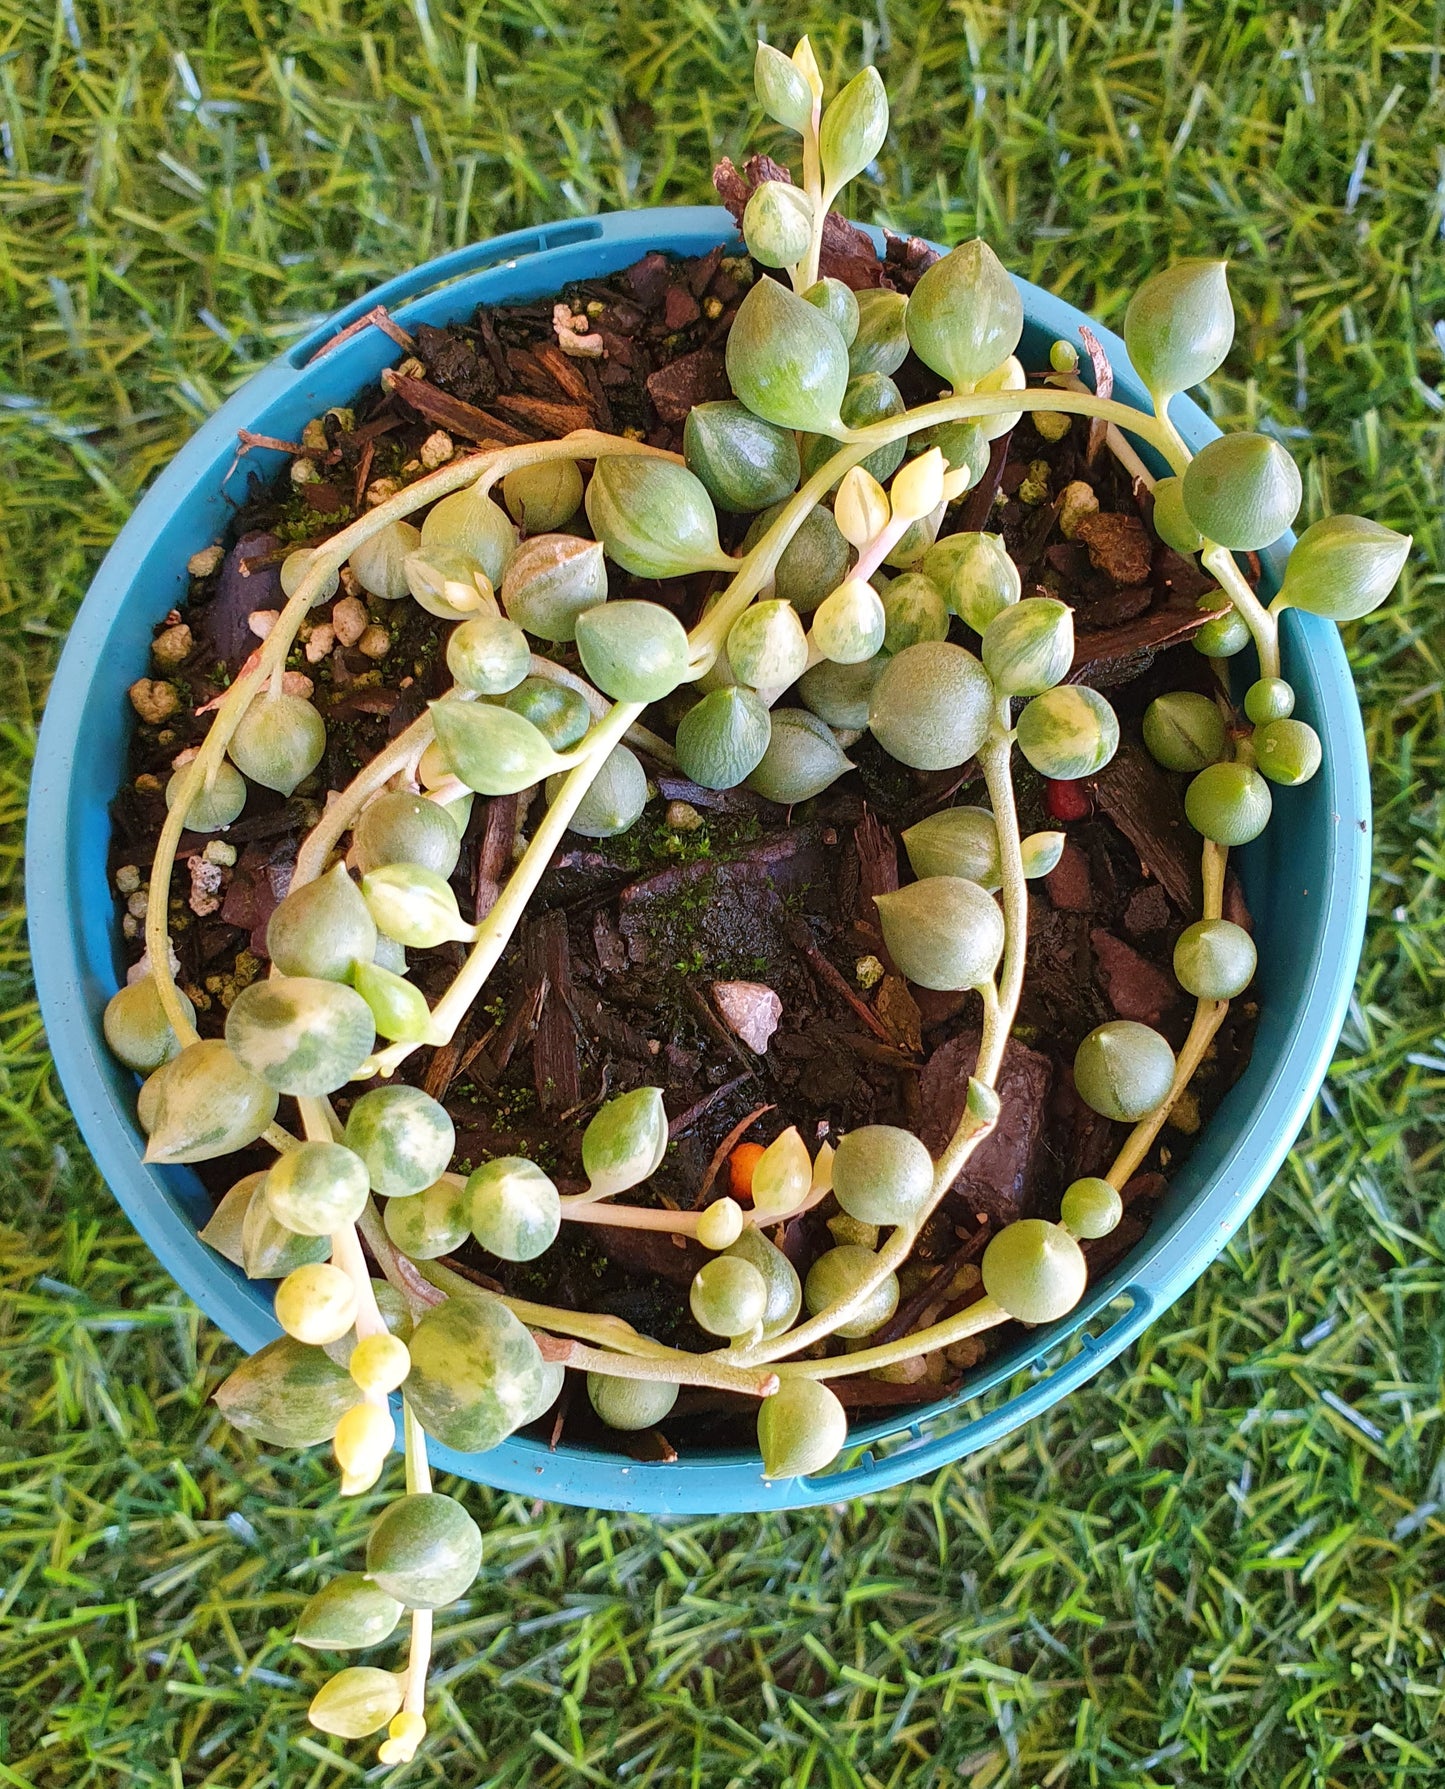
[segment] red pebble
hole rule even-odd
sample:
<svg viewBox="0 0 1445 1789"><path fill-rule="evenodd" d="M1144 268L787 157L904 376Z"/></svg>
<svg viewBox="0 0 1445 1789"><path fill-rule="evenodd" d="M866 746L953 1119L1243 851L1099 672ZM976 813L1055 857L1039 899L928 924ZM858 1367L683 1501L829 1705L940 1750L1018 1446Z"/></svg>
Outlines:
<svg viewBox="0 0 1445 1789"><path fill-rule="evenodd" d="M1086 819L1092 811L1092 804L1082 782L1047 779L1045 783L1045 805L1051 818L1062 823Z"/></svg>

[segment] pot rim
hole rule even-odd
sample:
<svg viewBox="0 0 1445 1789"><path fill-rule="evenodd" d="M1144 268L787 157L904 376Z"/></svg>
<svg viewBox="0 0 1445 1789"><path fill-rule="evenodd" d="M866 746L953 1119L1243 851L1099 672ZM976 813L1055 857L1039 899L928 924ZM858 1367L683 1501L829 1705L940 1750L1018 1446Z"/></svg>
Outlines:
<svg viewBox="0 0 1445 1789"><path fill-rule="evenodd" d="M75 618L46 702L32 782L27 833L27 912L39 1003L60 1081L96 1163L142 1238L203 1311L249 1352L278 1335L265 1282L251 1282L196 1237L208 1200L190 1169L146 1167L133 1112L136 1078L109 1059L100 1032L100 1012L119 979L113 894L106 877L113 771L128 731L124 686L144 671L152 623L171 604L145 591L185 591L184 559L219 533L225 510L216 482L233 452L236 430L287 401L312 414L341 398L312 396L324 387L363 390L396 355L379 331L362 331L317 362L318 348L379 303L400 321L438 322L476 307L557 291L566 282L620 269L653 248L686 257L738 239L731 216L719 207L659 207L561 222L476 243L402 274L340 309L245 383L196 433L155 480L105 557ZM1244 880L1265 889L1288 881L1304 844L1316 885L1302 888L1308 924L1282 926L1270 947L1290 957L1297 992L1287 1015L1265 1000L1254 1058L1208 1126L1149 1231L1064 1320L1025 1335L949 1398L855 1428L841 1469L816 1478L763 1482L756 1454L705 1455L663 1466L517 1436L484 1455L460 1456L433 1443L435 1466L497 1487L584 1505L665 1513L743 1513L835 1502L912 1479L997 1441L1087 1381L1199 1277L1261 1197L1308 1115L1344 1021L1363 938L1370 862L1369 770L1354 683L1336 628L1292 609L1283 617L1286 648L1302 706L1324 740L1325 763L1298 803L1241 857ZM1145 394L1119 339L1065 301L1019 279L1028 336L1078 340L1078 325L1089 322L1115 367L1116 397L1141 406ZM1187 444L1196 448L1219 432L1194 402L1180 397L1170 410ZM1265 555L1267 578L1277 574L1289 537ZM1190 1173L1203 1153L1216 1157L1207 1172ZM86 900L99 861L99 896Z"/></svg>

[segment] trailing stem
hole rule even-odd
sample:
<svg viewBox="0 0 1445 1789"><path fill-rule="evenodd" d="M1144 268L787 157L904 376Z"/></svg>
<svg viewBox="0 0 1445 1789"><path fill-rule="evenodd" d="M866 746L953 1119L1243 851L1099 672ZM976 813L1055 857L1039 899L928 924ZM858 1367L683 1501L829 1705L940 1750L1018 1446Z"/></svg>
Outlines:
<svg viewBox="0 0 1445 1789"><path fill-rule="evenodd" d="M1055 408L1120 420L1146 434L1160 426L1155 420L1086 391L1035 390L1005 394L972 394L946 399L849 433L846 445L797 492L759 543L741 560L725 593L691 635L690 675L694 680L709 671L731 626L770 580L784 549L812 509L847 472L881 446L938 423L1007 412L1013 408ZM508 942L567 825L615 744L636 724L644 705L620 703L589 735L583 760L574 767L480 930L464 966L433 1010L433 1043L452 1037ZM388 749L385 777L368 768L329 809L303 846L297 872L312 880L364 802L410 760L422 736L421 719ZM509 471L548 458L640 449L643 445L581 431L560 441L504 450L480 457L486 465L471 481L483 492ZM442 492L417 498L423 479L317 550L330 554L323 570L314 563L292 603L306 594L308 581L338 567L354 547L376 530L376 518L396 504L406 507L386 516L388 523ZM411 1042L388 1045L363 1064L364 1073L389 1076L419 1045ZM268 648L289 626L292 636L306 610L302 607L290 625L284 614L265 643ZM208 745L223 720L224 708L206 741Z"/></svg>
<svg viewBox="0 0 1445 1789"><path fill-rule="evenodd" d="M422 1717L433 1641L434 1615L430 1609L415 1609L411 1616L411 1636L405 1673L403 1711ZM431 1492L432 1486L426 1435L404 1395L402 1399L406 1486L407 1494Z"/></svg>
<svg viewBox="0 0 1445 1789"><path fill-rule="evenodd" d="M788 542L813 508L847 472L878 448L938 424L1038 408L1104 418L1172 455L1177 439L1171 425L1084 390L1038 389L952 396L847 433L841 449L793 496L764 538L739 562L725 593L691 635L690 678L700 677L711 667L732 623L767 585ZM583 430L562 440L478 455L419 481L322 545L249 670L237 679L180 787L151 872L166 887L185 813L204 777L214 772L249 701L283 662L296 631L324 581L360 544L397 519L468 483L485 492L508 471L554 458L651 451L643 445ZM956 1131L936 1164L933 1196L914 1224L896 1228L869 1278L844 1300L783 1336L727 1351L727 1361L670 1350L630 1355L629 1376L667 1376L681 1383L735 1383L735 1375L822 1341L850 1318L883 1279L906 1260L920 1229L998 1117L994 1101L970 1098ZM644 705L618 702L598 723L497 901L479 928L466 962L433 1011L433 1039L448 1039L483 988L574 813L611 750L636 725ZM984 1021L974 1083L993 1092L1022 986L1028 909L1010 767L1012 733L1005 699L979 757L996 816L1001 848L1005 941L1000 982L984 987ZM428 717L417 721L334 802L302 847L297 875L313 879L365 802L393 776L415 765L427 743ZM164 902L153 902L148 917L147 942L169 1016L182 1036L191 1037L170 975ZM390 1075L417 1045L397 1042L369 1058L362 1073ZM550 1327L578 1327L570 1314L535 1306L536 1320ZM595 1335L604 1349L620 1345L616 1329ZM355 1230L338 1252L361 1258Z"/></svg>
<svg viewBox="0 0 1445 1789"><path fill-rule="evenodd" d="M977 1063L972 1080L993 1093L1022 988L1027 932L1027 897L1011 772L1012 737L1007 699L1000 702L993 727L978 757L993 805L1000 846L1005 937L1000 983L983 988L984 1020ZM932 1195L912 1223L896 1227L869 1274L847 1297L785 1334L737 1352L737 1358L751 1364L780 1359L824 1340L859 1311L879 1285L906 1261L922 1228L952 1186L965 1164L998 1120L996 1097L990 1110L971 1096L952 1138L936 1162Z"/></svg>
<svg viewBox="0 0 1445 1789"><path fill-rule="evenodd" d="M1259 661L1259 670L1261 678L1279 678L1282 672L1277 617L1258 599L1229 550L1209 541L1201 554L1202 563L1212 573L1248 626L1253 637Z"/></svg>
<svg viewBox="0 0 1445 1789"><path fill-rule="evenodd" d="M1159 1106L1136 1124L1104 1178L1120 1191L1144 1160L1148 1151L1206 1056L1229 1009L1230 1001L1200 998L1185 1042L1176 1060L1176 1069L1169 1091ZM1202 853L1203 919L1219 919L1222 915L1227 849L1212 841L1205 841Z"/></svg>
<svg viewBox="0 0 1445 1789"><path fill-rule="evenodd" d="M330 1235L332 1263L349 1276L355 1293L357 1308L355 1326L357 1338L384 1333L386 1329L355 1225L346 1223ZM297 1100L307 1141L333 1142L337 1128L328 1100L304 1097ZM383 1392L365 1392L365 1401L384 1408L388 1400Z"/></svg>
<svg viewBox="0 0 1445 1789"><path fill-rule="evenodd" d="M652 1381L703 1386L760 1397L769 1395L777 1384L772 1372L756 1370L730 1356L691 1353L666 1346L642 1335L620 1319L606 1315L565 1311L502 1293L491 1293L522 1322L535 1330L545 1358L588 1371ZM479 1288L438 1261L416 1264L423 1278L450 1296L477 1297Z"/></svg>
<svg viewBox="0 0 1445 1789"><path fill-rule="evenodd" d="M676 1351L671 1357L625 1354L594 1348L578 1340L559 1339L544 1332L536 1337L544 1359L582 1371L601 1373L613 1377L686 1385L728 1391L758 1398L770 1397L778 1388L778 1374L769 1368L749 1370L712 1355L693 1355Z"/></svg>
<svg viewBox="0 0 1445 1789"><path fill-rule="evenodd" d="M954 1316L888 1343L838 1356L806 1361L783 1361L778 1363L778 1372L781 1379L796 1378L830 1379L869 1372L948 1347L1010 1321L1009 1314L991 1298L985 1296Z"/></svg>
<svg viewBox="0 0 1445 1789"><path fill-rule="evenodd" d="M337 798L329 804L298 850L291 888L299 888L317 879L323 872L334 849L359 816L365 804L394 778L418 759L434 737L434 726L429 709L419 716L367 764Z"/></svg>
<svg viewBox="0 0 1445 1789"><path fill-rule="evenodd" d="M338 572L354 550L397 521L455 491L480 481L484 490L507 472L556 458L594 458L610 454L651 456L678 462L678 457L642 443L583 429L559 440L468 456L416 481L317 547L294 594L287 600L270 632L228 690L194 758L183 768L152 859L151 884L161 896L148 905L145 944L162 1007L177 1038L186 1045L199 1036L186 1015L171 971L167 892L185 820L195 798L215 775L250 702L281 674L300 625L333 572Z"/></svg>
<svg viewBox="0 0 1445 1789"><path fill-rule="evenodd" d="M433 1010L432 1042L448 1041L476 999L505 948L572 817L612 749L642 712L645 704L619 702L590 735L587 756L570 772L492 909L479 926L467 960ZM375 1073L388 1077L420 1045L416 1042L392 1044L367 1061L358 1072L359 1079Z"/></svg>

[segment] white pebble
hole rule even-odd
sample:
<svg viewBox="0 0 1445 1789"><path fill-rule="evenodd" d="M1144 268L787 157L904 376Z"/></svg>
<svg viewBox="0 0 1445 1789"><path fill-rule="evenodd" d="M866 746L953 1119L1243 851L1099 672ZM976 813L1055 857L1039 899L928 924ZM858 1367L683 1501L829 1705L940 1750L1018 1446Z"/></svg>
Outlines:
<svg viewBox="0 0 1445 1789"><path fill-rule="evenodd" d="M713 997L723 1021L743 1043L760 1055L764 1054L781 1018L782 1002L776 992L765 985L751 982L716 982L712 988Z"/></svg>
<svg viewBox="0 0 1445 1789"><path fill-rule="evenodd" d="M218 544L214 544L198 551L190 557L187 563L187 572L193 577L206 577L218 568L224 557L224 549Z"/></svg>
<svg viewBox="0 0 1445 1789"><path fill-rule="evenodd" d="M421 465L428 470L434 470L446 464L452 457L454 450L454 444L451 437L445 431L436 430L423 443L420 450Z"/></svg>
<svg viewBox="0 0 1445 1789"><path fill-rule="evenodd" d="M151 974L151 961L148 951L138 961L128 969L126 975L127 985L131 985ZM173 945L168 943L168 958L171 974L173 978L179 974L180 962Z"/></svg>
<svg viewBox="0 0 1445 1789"><path fill-rule="evenodd" d="M369 619L365 605L357 597L349 596L335 603L331 612L331 619L336 638L345 647L351 647L359 641L369 625Z"/></svg>
<svg viewBox="0 0 1445 1789"><path fill-rule="evenodd" d="M202 855L195 855L186 859L191 883L188 906L199 917L205 917L218 911L222 904L220 894L224 871L220 865L207 861Z"/></svg>
<svg viewBox="0 0 1445 1789"><path fill-rule="evenodd" d="M304 651L307 661L314 666L321 663L331 652L336 642L335 630L332 624L324 623L313 629L305 644Z"/></svg>

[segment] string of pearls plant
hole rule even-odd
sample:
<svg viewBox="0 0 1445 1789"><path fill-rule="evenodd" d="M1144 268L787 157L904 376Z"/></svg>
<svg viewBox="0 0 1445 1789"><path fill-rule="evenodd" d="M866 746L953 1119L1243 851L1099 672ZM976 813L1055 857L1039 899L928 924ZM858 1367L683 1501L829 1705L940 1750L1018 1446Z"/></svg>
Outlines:
<svg viewBox="0 0 1445 1789"><path fill-rule="evenodd" d="M1225 857L1268 823L1274 789L1304 782L1322 756L1281 672L1278 615L1290 606L1346 621L1385 600L1411 542L1356 516L1319 520L1298 541L1276 600L1265 608L1233 558L1276 542L1300 508L1301 478L1285 449L1262 433L1226 435L1191 458L1169 418L1169 399L1217 370L1235 329L1222 263L1191 260L1146 281L1127 310L1124 339L1152 397L1152 416L1095 396L1076 379L1073 346L1056 343L1049 383L1026 389L1018 291L984 242L968 242L926 270L910 297L817 278L828 206L883 146L889 111L878 72L867 67L828 105L807 39L790 57L761 44L755 76L764 111L803 139L803 183L759 185L742 223L751 255L787 278L758 278L740 305L726 345L733 398L690 413L682 458L599 432L467 457L421 478L282 570L286 607L222 700L200 749L174 773L152 873L143 970L107 1006L105 1033L118 1058L145 1076L137 1102L149 1162L199 1162L264 1141L276 1161L232 1187L204 1234L252 1276L275 1278L280 1339L238 1368L217 1395L230 1420L274 1444L333 1446L346 1496L375 1485L402 1426L407 1484L373 1524L363 1573L343 1573L310 1599L297 1630L304 1645L343 1651L380 1645L410 1611L411 1645L403 1669L342 1669L315 1697L311 1721L346 1738L383 1732L382 1761L408 1760L422 1739L433 1611L464 1595L480 1564L482 1536L460 1502L431 1489L425 1438L468 1451L491 1448L552 1405L567 1365L583 1369L601 1420L624 1430L658 1424L686 1384L755 1396L762 1472L774 1478L824 1471L847 1440L844 1407L824 1379L892 1367L1011 1319L1044 1324L1069 1312L1086 1285L1081 1239L1108 1234L1122 1213L1120 1195L1256 967L1250 936L1223 916ZM754 1169L750 1209L725 1196L690 1214L615 1203L658 1169L669 1135L660 1090L647 1086L603 1103L581 1141L587 1191L565 1198L536 1163L512 1157L453 1174L454 1126L436 1099L391 1077L418 1047L448 1043L483 989L565 832L613 837L642 815L648 779L629 739L711 790L743 785L784 806L818 795L851 766L841 742L865 727L897 761L928 772L979 762L991 806L938 812L903 835L915 881L876 902L891 958L921 988L979 992L983 1036L961 1123L936 1161L908 1130L870 1125L812 1153L795 1127L768 1145ZM982 477L993 439L1036 409L1100 419L1159 453L1171 470L1153 486L1155 527L1171 547L1201 557L1229 600L1197 638L1218 659L1254 643L1261 671L1237 715L1226 694L1166 693L1145 714L1145 743L1164 767L1189 774L1186 814L1203 839L1204 915L1180 937L1174 969L1198 1011L1180 1056L1149 1026L1117 1020L1086 1037L1073 1065L1079 1093L1097 1112L1135 1127L1108 1175L1068 1187L1059 1224L1028 1218L1000 1229L982 1257L983 1298L958 1315L884 1344L820 1358L830 1337L862 1342L890 1319L917 1235L1001 1113L996 1082L1023 984L1028 880L1054 867L1063 834L1020 835L1010 768L1014 747L1048 779L1090 778L1116 751L1119 724L1104 696L1067 680L1075 651L1069 606L1031 596L995 534L939 534L948 504ZM222 831L242 814L250 784L290 793L322 760L323 717L282 685L286 657L311 607L332 597L345 565L370 594L415 600L445 624L452 687L337 795L301 849L293 883L267 929L272 972L234 999L222 1038L201 1039L172 969L165 891L182 834ZM615 1319L487 1293L441 1264L470 1237L511 1262L539 1257L567 1222L646 1225L694 1237L710 1254L691 1285L691 1313L719 1346L699 1355L664 1346ZM449 884L472 800L541 788L546 808L494 906L469 923ZM722 572L727 583L691 634L661 605L608 599L608 562L645 579ZM831 1194L862 1237L825 1251L802 1282L766 1230ZM466 944L465 963L434 1006L408 978L406 952ZM908 411L891 376L911 351L945 383L939 399ZM671 746L641 725L649 706L693 688ZM721 549L716 510L756 517L741 558ZM982 639L978 656L947 637L955 616ZM276 1124L280 1095L296 1099L301 1136ZM339 1124L329 1096L368 1082ZM572 645L585 677L543 655ZM592 538L566 528L582 504Z"/></svg>

